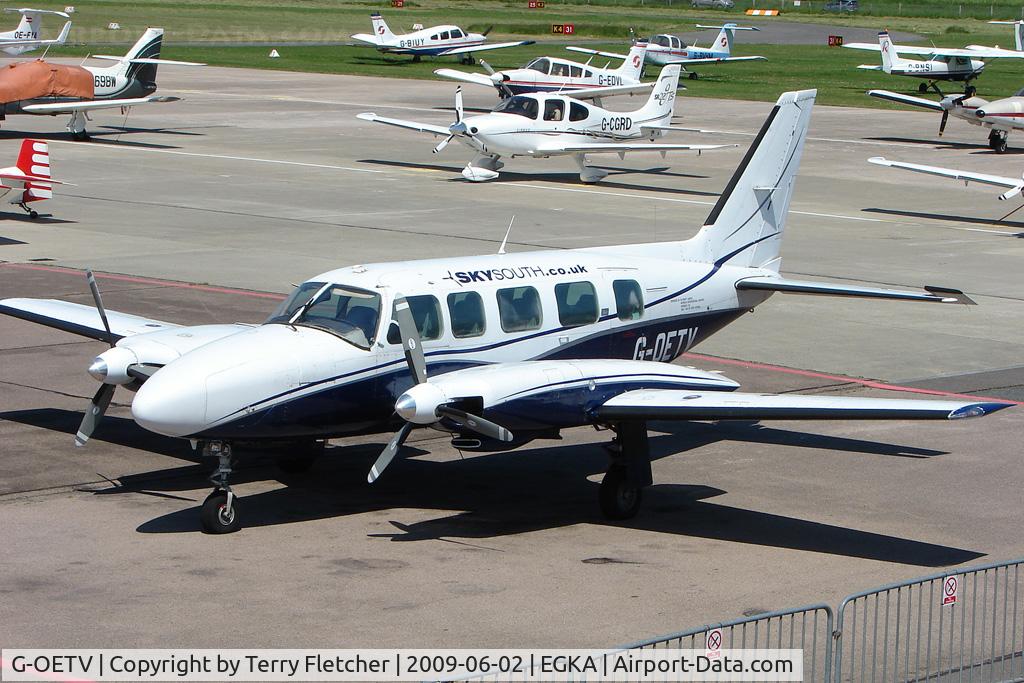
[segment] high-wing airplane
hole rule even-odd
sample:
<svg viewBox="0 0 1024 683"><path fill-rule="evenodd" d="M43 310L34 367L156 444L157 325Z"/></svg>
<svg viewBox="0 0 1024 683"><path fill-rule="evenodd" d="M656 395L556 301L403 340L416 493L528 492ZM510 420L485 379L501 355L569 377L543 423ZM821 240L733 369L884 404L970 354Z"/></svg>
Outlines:
<svg viewBox="0 0 1024 683"><path fill-rule="evenodd" d="M48 148L47 142L31 139L24 139L22 144L19 156L15 166L0 168L0 197L5 198L6 204L20 206L32 219L38 218L38 212L28 206L31 203L52 198L52 185L62 183L51 178Z"/></svg>
<svg viewBox="0 0 1024 683"><path fill-rule="evenodd" d="M624 153L637 151L704 150L717 149L730 145L697 145L638 142L644 139L653 140L672 130L671 123L679 77L679 66L668 66L663 69L646 104L640 109L630 112L615 112L580 102L576 98L553 94L518 95L502 101L491 113L464 118L460 86L455 98L456 122L447 127L383 117L370 113L357 114L358 118L426 133L445 138L433 150L440 153L453 139L471 148L476 154L461 173L468 181L479 182L495 179L503 165L499 157L526 156L540 158L562 155L572 155L579 166L581 182L594 183L606 176L608 171L587 165L586 155L593 153Z"/></svg>
<svg viewBox="0 0 1024 683"><path fill-rule="evenodd" d="M964 181L965 185L975 182L1009 189L998 196L999 200L1007 200L1019 195L1024 196L1024 177L1005 177L947 168L897 161L892 161L882 157L872 157L867 160L873 164L920 173Z"/></svg>
<svg viewBox="0 0 1024 683"><path fill-rule="evenodd" d="M467 73L451 69L437 69L433 73L444 78L496 88L501 98L533 92L555 92L572 96L577 99L594 99L615 95L648 92L654 84L644 84L640 82L646 43L637 43L630 51L620 67L614 69L593 67L590 63L580 63L564 59L549 57L539 57L521 68L495 71L484 61L479 62L489 74Z"/></svg>
<svg viewBox="0 0 1024 683"><path fill-rule="evenodd" d="M3 12L16 12L21 14L21 19L18 25L14 30L0 33L0 49L8 55L15 56L38 48L64 44L72 24L67 13L58 11L23 8L17 9L5 8ZM57 39L45 40L40 38L41 30L42 16L47 14L60 16L67 19Z"/></svg>
<svg viewBox="0 0 1024 683"><path fill-rule="evenodd" d="M909 76L928 80L918 86L919 92L924 93L930 87L942 95L936 84L939 81L960 81L965 83L965 94L970 97L977 91L969 83L981 74L985 66L983 59L1004 58L1024 58L1024 52L979 46L971 46L967 48L948 48L905 46L898 46L893 43L887 31L881 31L878 45L867 43L847 43L842 47L880 52L881 65L860 65L858 69L879 70L891 75ZM913 60L900 57L898 53L928 56L927 60Z"/></svg>
<svg viewBox="0 0 1024 683"><path fill-rule="evenodd" d="M499 43L487 43L487 30L484 34L468 33L454 25L442 25L416 30L412 33L397 35L392 32L380 14L376 12L370 16L374 34L353 34L351 38L374 47L381 52L413 56L413 61L419 61L422 56L460 56L462 63L473 64L472 53L490 50L533 44L532 40L515 41Z"/></svg>
<svg viewBox="0 0 1024 683"><path fill-rule="evenodd" d="M695 45L687 45L677 36L666 34L656 35L649 39L640 38L638 42L648 42L645 57L646 62L662 66L676 63L684 68L700 65L767 59L762 56L732 56L735 31L759 31L756 27L738 26L732 22L719 26L696 25L702 29L721 29L714 42L708 48L701 48ZM615 58L621 58L624 56L613 53L578 47L567 47L566 50ZM697 72L689 71L689 79L699 78Z"/></svg>
<svg viewBox="0 0 1024 683"><path fill-rule="evenodd" d="M54 96L22 98L0 103L0 111L5 117L16 114L51 115L69 114L71 118L66 127L76 141L88 139L86 124L89 112L101 109L125 109L141 104L179 101L178 97L158 96L153 94L157 89L156 78L158 64L175 65L202 66L198 63L159 59L164 31L162 28L149 28L124 56L93 55L93 59L114 60L115 64L108 67L77 67L58 65L48 65L73 75L77 70L83 73L87 87L91 79L91 96ZM43 62L34 62L14 66L27 69Z"/></svg>
<svg viewBox="0 0 1024 683"><path fill-rule="evenodd" d="M343 435L396 431L370 470L367 481L378 480L414 427L430 427L450 434L459 449L485 451L513 449L535 439L556 438L561 430L582 425L610 428L615 436L598 500L606 516L623 520L637 513L644 487L652 483L647 420L882 419L955 419L982 416L1009 405L981 400L923 400L736 392L737 383L721 375L670 362L778 292L944 303L972 303L961 291L932 288L919 292L790 279L780 274L782 237L816 91L783 93L698 233L680 241L549 251L499 254L350 266L326 272L298 286L262 325L205 325L189 327L105 310L91 273L87 274L96 307L49 299L0 300L0 312L109 343L87 370L101 384L84 417L75 442L87 441L119 386L135 392L131 416L144 429L201 443L204 454L218 457L213 490L200 509L203 528L217 534L240 528L240 506L229 484L235 443L257 441L315 443Z"/></svg>
<svg viewBox="0 0 1024 683"><path fill-rule="evenodd" d="M988 145L997 153L1006 152L1008 135L1011 131L1024 129L1024 88L1013 96L991 101L975 96L946 96L939 102L884 90L871 90L866 94L878 98L941 112L939 135L943 134L950 115L974 125L989 129Z"/></svg>

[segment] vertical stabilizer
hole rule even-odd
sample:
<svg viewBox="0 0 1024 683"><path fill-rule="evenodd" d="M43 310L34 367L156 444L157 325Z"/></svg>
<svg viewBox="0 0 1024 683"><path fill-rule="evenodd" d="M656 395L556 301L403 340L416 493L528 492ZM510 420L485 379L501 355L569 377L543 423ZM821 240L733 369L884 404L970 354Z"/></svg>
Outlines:
<svg viewBox="0 0 1024 683"><path fill-rule="evenodd" d="M40 178L51 178L49 155L47 142L38 140L24 139L16 166L23 174ZM22 203L28 203L52 198L52 184L39 181L26 181L22 195Z"/></svg>
<svg viewBox="0 0 1024 683"><path fill-rule="evenodd" d="M681 68L678 64L663 66L646 104L634 114L635 118L641 120L648 125L668 125L674 112L674 107Z"/></svg>
<svg viewBox="0 0 1024 683"><path fill-rule="evenodd" d="M638 42L633 44L626 58L623 63L615 72L624 78L639 82L642 72L648 43L644 42Z"/></svg>
<svg viewBox="0 0 1024 683"><path fill-rule="evenodd" d="M691 258L713 263L752 267L767 267L778 270L781 241L816 93L815 89L782 94L699 232L688 244Z"/></svg>
<svg viewBox="0 0 1024 683"><path fill-rule="evenodd" d="M892 72L893 67L899 65L900 60L895 47L887 31L883 31L878 34L879 39L880 51L883 71L888 74Z"/></svg>
<svg viewBox="0 0 1024 683"><path fill-rule="evenodd" d="M375 12L371 16L371 21L374 35L379 43L389 42L397 37L389 28L381 14Z"/></svg>

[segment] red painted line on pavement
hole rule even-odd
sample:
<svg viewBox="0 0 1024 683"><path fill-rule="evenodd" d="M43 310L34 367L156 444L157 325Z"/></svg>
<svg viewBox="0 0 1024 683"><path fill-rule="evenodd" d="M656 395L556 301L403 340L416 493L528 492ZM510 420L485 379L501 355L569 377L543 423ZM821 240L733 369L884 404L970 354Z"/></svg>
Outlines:
<svg viewBox="0 0 1024 683"><path fill-rule="evenodd" d="M94 273L97 278L117 281L164 286L218 293L231 294L277 300L283 300L286 295L266 292L196 284L115 274ZM60 274L82 276L83 271L70 268L13 263L0 263L0 267L58 273Z"/></svg>
<svg viewBox="0 0 1024 683"><path fill-rule="evenodd" d="M858 384L866 387L887 390L968 399L976 401L988 401L1004 403L1015 405L1024 405L1024 403L1001 398L996 398L967 394L897 385L877 381L824 373L762 363L723 358L693 353L685 353L687 357L710 362L715 362L753 369L765 370L819 379L825 379L837 382Z"/></svg>

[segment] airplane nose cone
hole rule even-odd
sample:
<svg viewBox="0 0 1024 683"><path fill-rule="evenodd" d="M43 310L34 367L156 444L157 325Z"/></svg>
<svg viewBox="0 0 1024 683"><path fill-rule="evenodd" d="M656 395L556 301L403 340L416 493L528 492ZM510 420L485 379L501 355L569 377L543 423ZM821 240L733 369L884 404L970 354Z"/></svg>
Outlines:
<svg viewBox="0 0 1024 683"><path fill-rule="evenodd" d="M465 135L468 129L464 122L459 122L452 124L449 128L450 133L454 135Z"/></svg>
<svg viewBox="0 0 1024 683"><path fill-rule="evenodd" d="M87 371L89 375L98 381L103 382L107 376L108 372L108 365L101 357L97 357L89 367Z"/></svg>
<svg viewBox="0 0 1024 683"><path fill-rule="evenodd" d="M131 407L133 419L141 426L150 431L167 436L178 437L188 436L202 431L206 423L206 412L207 390L204 382L190 383L180 382L173 372L166 373L161 369L144 383L136 394Z"/></svg>

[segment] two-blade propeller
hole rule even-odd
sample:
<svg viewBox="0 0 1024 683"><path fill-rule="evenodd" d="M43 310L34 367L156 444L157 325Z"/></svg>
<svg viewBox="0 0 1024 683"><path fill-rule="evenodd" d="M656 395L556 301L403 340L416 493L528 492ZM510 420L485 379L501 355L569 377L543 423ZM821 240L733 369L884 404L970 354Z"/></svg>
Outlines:
<svg viewBox="0 0 1024 683"><path fill-rule="evenodd" d="M945 128L947 124L950 110L962 105L963 101L968 98L967 94L956 97L947 97L939 104L943 107L939 128L939 136L943 135Z"/></svg>
<svg viewBox="0 0 1024 683"><path fill-rule="evenodd" d="M414 382L413 388L401 395L396 402L396 413L407 422L393 435L373 465L367 477L368 484L377 480L397 454L406 439L417 424L431 424L445 418L452 420L465 429L496 440L510 442L514 435L507 429L497 424L449 404L439 390L431 386L427 376L425 359L418 330L408 300L400 297L395 303L394 318L397 323L402 340L405 357ZM419 392L421 401L432 388L434 399L418 406L416 400L418 387L425 389Z"/></svg>
<svg viewBox="0 0 1024 683"><path fill-rule="evenodd" d="M501 72L496 71L491 65L481 58L479 62L481 66L491 77L492 82L499 91L502 98L508 98L514 96L511 90L504 82L508 80L508 76Z"/></svg>
<svg viewBox="0 0 1024 683"><path fill-rule="evenodd" d="M456 89L455 98L455 113L456 117L455 122L449 128L450 134L437 145L433 150L435 154L440 152L453 140L456 135L467 135L467 128L463 122L464 112L462 91L461 86Z"/></svg>
<svg viewBox="0 0 1024 683"><path fill-rule="evenodd" d="M88 405L79 428L75 437L75 445L79 447L84 446L107 409L115 391L117 385L103 383ZM87 282L106 334L106 340L111 348L115 347L116 340L111 330L95 277L89 268L86 272Z"/></svg>

